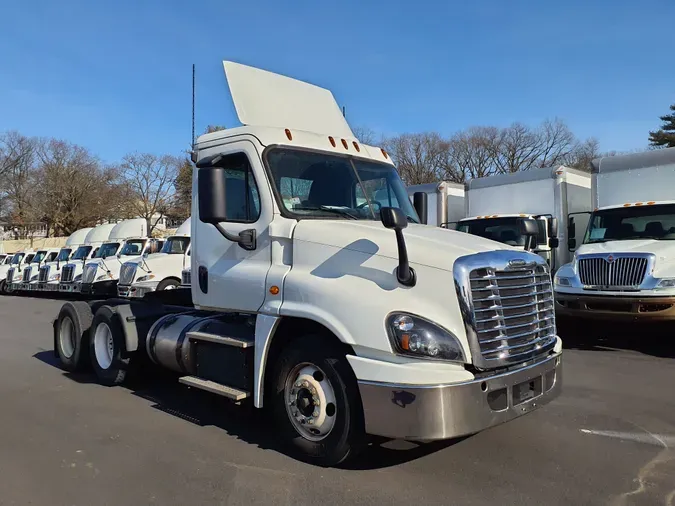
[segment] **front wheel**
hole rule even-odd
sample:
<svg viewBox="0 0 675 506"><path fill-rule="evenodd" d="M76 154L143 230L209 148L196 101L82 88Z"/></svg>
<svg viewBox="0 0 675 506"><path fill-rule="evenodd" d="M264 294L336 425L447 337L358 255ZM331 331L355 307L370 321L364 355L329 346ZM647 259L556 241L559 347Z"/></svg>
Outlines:
<svg viewBox="0 0 675 506"><path fill-rule="evenodd" d="M170 278L161 281L158 285L156 290L159 291L176 289L180 286L180 282L177 280Z"/></svg>
<svg viewBox="0 0 675 506"><path fill-rule="evenodd" d="M270 402L282 439L297 458L320 466L334 466L357 454L364 444L365 435L362 406L355 376L346 360L344 350L318 335L306 335L292 341L278 358L272 381Z"/></svg>

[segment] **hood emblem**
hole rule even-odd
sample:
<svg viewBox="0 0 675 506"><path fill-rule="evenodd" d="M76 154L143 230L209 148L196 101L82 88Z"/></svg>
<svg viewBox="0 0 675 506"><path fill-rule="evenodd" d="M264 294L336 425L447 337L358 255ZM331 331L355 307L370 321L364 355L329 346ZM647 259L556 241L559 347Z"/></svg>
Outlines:
<svg viewBox="0 0 675 506"><path fill-rule="evenodd" d="M522 259L513 259L508 262L509 267L514 267L514 268L518 267L522 267L526 265L526 261Z"/></svg>
<svg viewBox="0 0 675 506"><path fill-rule="evenodd" d="M611 264L612 263L615 261L615 257L614 256L610 254L605 260L609 263Z"/></svg>

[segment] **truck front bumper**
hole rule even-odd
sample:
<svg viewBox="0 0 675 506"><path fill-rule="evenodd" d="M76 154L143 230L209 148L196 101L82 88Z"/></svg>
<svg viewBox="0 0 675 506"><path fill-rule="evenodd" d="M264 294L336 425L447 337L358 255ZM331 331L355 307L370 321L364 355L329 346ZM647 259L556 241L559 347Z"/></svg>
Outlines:
<svg viewBox="0 0 675 506"><path fill-rule="evenodd" d="M77 282L70 282L68 283L60 283L59 286L59 292L66 293L80 293L81 285L81 283Z"/></svg>
<svg viewBox="0 0 675 506"><path fill-rule="evenodd" d="M86 283L81 284L80 293L84 295L88 295L95 296L104 295L117 296L117 280L108 280L106 281L102 281L91 283Z"/></svg>
<svg viewBox="0 0 675 506"><path fill-rule="evenodd" d="M562 353L557 353L538 363L515 370L462 383L447 385L402 385L365 381L359 381L359 388L364 410L367 434L418 441L429 441L453 438L475 433L518 417L548 403L560 394L562 385Z"/></svg>
<svg viewBox="0 0 675 506"><path fill-rule="evenodd" d="M154 292L159 284L159 282L152 282L148 283L139 283L131 285L118 285L117 289L119 297L130 298L142 298L148 293Z"/></svg>
<svg viewBox="0 0 675 506"><path fill-rule="evenodd" d="M59 292L59 283L57 282L40 282L42 283L38 283L37 291Z"/></svg>
<svg viewBox="0 0 675 506"><path fill-rule="evenodd" d="M602 295L574 294L555 292L555 309L557 314L563 316L573 316L593 319L633 321L662 321L675 320L675 297L648 297L613 295Z"/></svg>

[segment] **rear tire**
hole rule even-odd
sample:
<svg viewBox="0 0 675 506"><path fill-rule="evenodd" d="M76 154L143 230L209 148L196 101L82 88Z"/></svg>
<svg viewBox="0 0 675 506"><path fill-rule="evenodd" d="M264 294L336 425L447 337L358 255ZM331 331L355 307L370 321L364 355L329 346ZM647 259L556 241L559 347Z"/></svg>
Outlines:
<svg viewBox="0 0 675 506"><path fill-rule="evenodd" d="M107 386L113 386L122 384L126 378L130 363L130 358L124 357L125 351L124 334L117 316L110 306L104 305L99 308L94 316L89 333L89 349L92 366L100 383Z"/></svg>
<svg viewBox="0 0 675 506"><path fill-rule="evenodd" d="M328 341L322 335L312 334L293 339L276 359L276 366L269 385L269 401L282 442L287 445L289 452L299 459L320 466L335 466L356 455L365 444L365 430L362 406L356 379L346 359L344 350L338 345Z"/></svg>
<svg viewBox="0 0 675 506"><path fill-rule="evenodd" d="M180 285L180 281L170 278L169 278L162 280L158 285L156 291L170 290L173 289L178 288Z"/></svg>
<svg viewBox="0 0 675 506"><path fill-rule="evenodd" d="M89 348L88 344L89 332L93 319L93 315L89 305L84 302L67 302L60 310L55 327L55 351L64 369L73 372L85 369L89 362Z"/></svg>

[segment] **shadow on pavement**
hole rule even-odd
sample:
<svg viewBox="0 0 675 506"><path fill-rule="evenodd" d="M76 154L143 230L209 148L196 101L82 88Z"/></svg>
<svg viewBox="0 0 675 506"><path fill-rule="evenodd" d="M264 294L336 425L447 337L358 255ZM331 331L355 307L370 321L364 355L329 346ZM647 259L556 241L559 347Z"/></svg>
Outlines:
<svg viewBox="0 0 675 506"><path fill-rule="evenodd" d="M278 443L275 430L270 430L270 420L264 411L256 409L249 403L235 404L216 395L196 389L189 389L177 381L178 376L151 363L143 365L143 371L138 372L123 386L133 394L152 403L151 407L199 426L215 426L229 434L264 450L270 450L288 455L283 446ZM359 457L340 467L347 470L371 470L391 467L421 458L453 445L462 439L423 444L373 437ZM80 384L98 384L93 372L74 373L63 371L64 376ZM61 370L59 361L50 349L35 354L34 358L46 364Z"/></svg>
<svg viewBox="0 0 675 506"><path fill-rule="evenodd" d="M558 332L563 341L564 349L572 349L598 351L606 351L629 350L660 358L675 358L675 323L656 323L612 322L576 320L559 318L557 322Z"/></svg>

